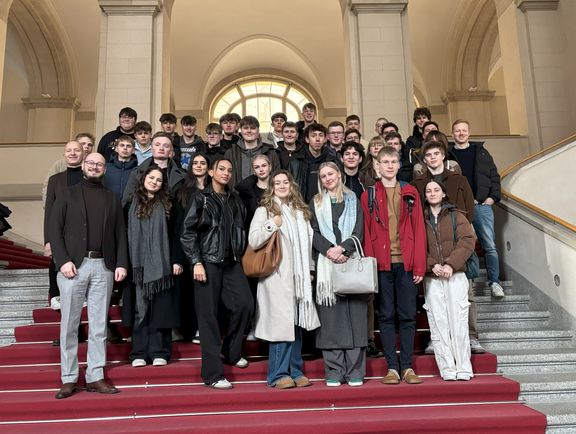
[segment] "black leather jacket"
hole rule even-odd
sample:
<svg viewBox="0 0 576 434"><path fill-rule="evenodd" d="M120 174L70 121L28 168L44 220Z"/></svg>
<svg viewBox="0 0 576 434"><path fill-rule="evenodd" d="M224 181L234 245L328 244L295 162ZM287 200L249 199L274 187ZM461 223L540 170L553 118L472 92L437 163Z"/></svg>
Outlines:
<svg viewBox="0 0 576 434"><path fill-rule="evenodd" d="M198 191L191 198L186 216L184 220L181 238L182 247L190 264L203 263L221 263L225 260L224 231L231 231L230 236L233 260L239 262L246 246L246 235L245 224L246 210L238 195L234 191L226 190L225 206L230 207L233 219L232 227L226 227L222 224L224 217L223 217L221 201L213 190L212 185L208 185L204 190Z"/></svg>

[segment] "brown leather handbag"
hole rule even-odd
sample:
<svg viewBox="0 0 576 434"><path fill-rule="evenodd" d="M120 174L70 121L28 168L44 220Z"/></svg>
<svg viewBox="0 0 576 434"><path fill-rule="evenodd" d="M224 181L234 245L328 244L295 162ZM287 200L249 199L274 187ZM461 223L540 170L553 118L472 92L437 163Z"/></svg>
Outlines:
<svg viewBox="0 0 576 434"><path fill-rule="evenodd" d="M271 236L267 242L257 250L255 250L248 246L242 259L242 264L245 275L249 277L266 277L271 275L278 267L282 258L281 246L280 242L281 240L280 231L276 231Z"/></svg>

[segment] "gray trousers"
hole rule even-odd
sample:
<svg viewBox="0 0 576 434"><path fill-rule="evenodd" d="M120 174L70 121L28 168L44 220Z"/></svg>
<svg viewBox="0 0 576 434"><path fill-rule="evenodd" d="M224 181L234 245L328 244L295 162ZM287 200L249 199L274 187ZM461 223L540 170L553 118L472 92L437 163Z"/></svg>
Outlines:
<svg viewBox="0 0 576 434"><path fill-rule="evenodd" d="M469 279L468 282L469 286L468 287L468 302L470 303L468 315L468 321L469 337L472 339L478 339L477 322L477 313L476 304L474 299L473 280Z"/></svg>
<svg viewBox="0 0 576 434"><path fill-rule="evenodd" d="M326 350L322 350L325 367L325 376L326 380L334 380L342 382L354 379L364 379L366 371L366 347L360 348Z"/></svg>
<svg viewBox="0 0 576 434"><path fill-rule="evenodd" d="M112 292L114 276L113 272L107 269L103 259L91 259L85 258L77 270L78 274L72 279L68 279L58 272L57 279L61 294L60 352L61 356L61 377L62 383L73 383L78 381L79 374L78 361L78 328L80 323L83 301L87 301L88 320L89 324L86 379L86 383L98 381L104 378L103 368L106 362L106 329L108 310L110 298Z"/></svg>

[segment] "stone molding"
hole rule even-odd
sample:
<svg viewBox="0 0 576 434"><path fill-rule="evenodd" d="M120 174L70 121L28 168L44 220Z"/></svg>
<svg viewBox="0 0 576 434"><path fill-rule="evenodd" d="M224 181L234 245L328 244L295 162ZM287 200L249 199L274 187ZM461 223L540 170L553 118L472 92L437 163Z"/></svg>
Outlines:
<svg viewBox="0 0 576 434"><path fill-rule="evenodd" d="M104 13L109 16L115 15L116 16L154 16L162 9L162 0L98 0L100 7Z"/></svg>
<svg viewBox="0 0 576 434"><path fill-rule="evenodd" d="M445 103L451 102L470 101L488 101L494 98L495 94L495 91L487 90L480 90L476 91L449 91L445 93L442 99Z"/></svg>
<svg viewBox="0 0 576 434"><path fill-rule="evenodd" d="M45 108L59 108L72 109L73 111L77 111L81 105L81 103L79 99L75 97L36 97L34 98L22 98L22 102L28 109Z"/></svg>
<svg viewBox="0 0 576 434"><path fill-rule="evenodd" d="M408 4L408 0L349 0L349 9L356 15L363 13L401 13L405 11Z"/></svg>
<svg viewBox="0 0 576 434"><path fill-rule="evenodd" d="M515 0L516 5L524 14L528 11L553 11L557 10L558 6L559 0Z"/></svg>

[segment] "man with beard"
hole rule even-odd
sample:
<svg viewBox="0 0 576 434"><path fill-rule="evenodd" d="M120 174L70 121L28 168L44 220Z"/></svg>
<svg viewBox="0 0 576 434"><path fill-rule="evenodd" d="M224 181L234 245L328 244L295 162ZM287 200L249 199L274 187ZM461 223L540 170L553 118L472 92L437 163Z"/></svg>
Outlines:
<svg viewBox="0 0 576 434"><path fill-rule="evenodd" d="M77 353L78 349L77 333L80 322L83 302L87 300L89 329L87 357L86 391L107 394L119 393L117 389L104 381L104 367L106 363L106 326L109 303L114 281L120 282L126 277L128 264L126 233L121 205L115 194L105 189L102 182L106 167L104 157L96 152L87 156L82 166L83 178L81 182L67 189L57 198L50 215L49 235L54 261L58 270L58 285L61 291L61 310L62 316L60 330L61 375L62 386L56 395L56 399L67 398L79 390L77 386L79 374Z"/></svg>

